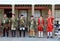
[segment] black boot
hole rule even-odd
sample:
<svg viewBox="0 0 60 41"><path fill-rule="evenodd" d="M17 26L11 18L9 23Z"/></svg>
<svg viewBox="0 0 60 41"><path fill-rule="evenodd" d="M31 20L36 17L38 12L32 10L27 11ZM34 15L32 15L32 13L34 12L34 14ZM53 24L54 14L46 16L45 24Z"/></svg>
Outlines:
<svg viewBox="0 0 60 41"><path fill-rule="evenodd" d="M54 38L52 36L49 38Z"/></svg>
<svg viewBox="0 0 60 41"><path fill-rule="evenodd" d="M49 37L50 36L46 37L49 38Z"/></svg>

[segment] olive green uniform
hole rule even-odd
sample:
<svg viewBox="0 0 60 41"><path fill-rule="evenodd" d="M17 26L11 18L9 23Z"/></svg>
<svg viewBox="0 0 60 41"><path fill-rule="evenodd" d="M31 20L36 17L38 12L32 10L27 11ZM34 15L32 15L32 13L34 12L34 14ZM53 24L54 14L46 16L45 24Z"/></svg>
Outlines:
<svg viewBox="0 0 60 41"><path fill-rule="evenodd" d="M19 22L19 28L20 38L21 36L21 32L23 32L23 36L25 37L25 27L26 23L25 25L25 19L23 18L21 19L20 17Z"/></svg>
<svg viewBox="0 0 60 41"><path fill-rule="evenodd" d="M15 18L11 18L10 23L11 21L11 27L12 37L15 37L16 35L16 30L17 26L16 22L17 24L17 19Z"/></svg>
<svg viewBox="0 0 60 41"><path fill-rule="evenodd" d="M8 36L9 32L8 34L9 30L8 26L9 20L8 18L3 19L5 18L2 19L2 25L3 31L3 35L4 37L6 32L7 34L7 38Z"/></svg>

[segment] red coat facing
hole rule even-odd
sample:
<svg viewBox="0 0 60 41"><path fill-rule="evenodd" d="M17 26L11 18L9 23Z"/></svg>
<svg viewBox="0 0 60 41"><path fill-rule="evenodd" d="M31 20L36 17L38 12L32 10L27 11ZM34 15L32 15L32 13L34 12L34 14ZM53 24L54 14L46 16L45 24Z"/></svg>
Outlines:
<svg viewBox="0 0 60 41"><path fill-rule="evenodd" d="M43 18L41 22L39 17L38 22L38 31L43 31L44 21L44 20Z"/></svg>
<svg viewBox="0 0 60 41"><path fill-rule="evenodd" d="M47 32L52 32L53 30L53 22L54 18L52 16L51 18L47 18Z"/></svg>

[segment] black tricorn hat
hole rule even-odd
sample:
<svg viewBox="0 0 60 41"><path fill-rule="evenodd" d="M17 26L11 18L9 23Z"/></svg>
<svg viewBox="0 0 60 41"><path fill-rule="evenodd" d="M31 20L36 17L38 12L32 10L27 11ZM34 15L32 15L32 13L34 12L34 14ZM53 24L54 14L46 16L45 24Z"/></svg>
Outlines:
<svg viewBox="0 0 60 41"><path fill-rule="evenodd" d="M33 15L30 17L35 17Z"/></svg>
<svg viewBox="0 0 60 41"><path fill-rule="evenodd" d="M25 15L20 15L23 16Z"/></svg>

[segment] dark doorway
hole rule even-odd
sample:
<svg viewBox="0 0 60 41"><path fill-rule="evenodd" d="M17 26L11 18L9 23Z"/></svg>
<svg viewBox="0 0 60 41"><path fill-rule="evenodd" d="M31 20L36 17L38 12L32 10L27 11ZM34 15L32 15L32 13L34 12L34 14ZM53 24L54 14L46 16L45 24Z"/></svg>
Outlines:
<svg viewBox="0 0 60 41"><path fill-rule="evenodd" d="M12 10L10 9L4 9L4 13L6 14L8 18L11 18L12 16Z"/></svg>

